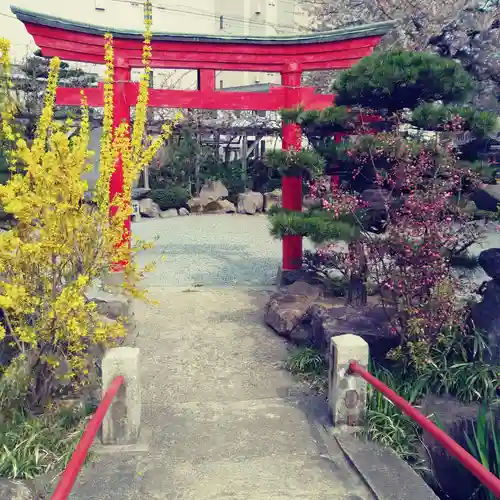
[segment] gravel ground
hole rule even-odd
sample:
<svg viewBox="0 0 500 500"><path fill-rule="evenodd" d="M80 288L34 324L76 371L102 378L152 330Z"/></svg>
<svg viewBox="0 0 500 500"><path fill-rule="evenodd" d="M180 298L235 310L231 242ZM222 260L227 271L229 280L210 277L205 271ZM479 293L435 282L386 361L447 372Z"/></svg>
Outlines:
<svg viewBox="0 0 500 500"><path fill-rule="evenodd" d="M165 219L143 219L132 226L133 235L148 242L158 237L155 248L141 253L138 258L139 264L155 261L157 266L155 272L150 274L143 282L145 286L191 286L197 284L207 286L237 285L242 286L270 286L274 283L281 260L281 242L270 237L268 218L264 215L211 215L180 217Z"/></svg>
<svg viewBox="0 0 500 500"><path fill-rule="evenodd" d="M150 274L143 282L145 286L177 286L184 287L196 285L211 286L270 286L274 284L281 261L281 242L270 237L268 218L264 215L236 215L211 215L180 217L165 219L143 219L132 226L134 236L143 240L152 241L157 238L155 248L141 253L138 258L140 266L152 261L157 263L156 271ZM500 246L500 232L495 224L490 224L485 238L479 243L471 247L471 253L478 255L483 249ZM488 278L482 269L478 268L473 272L471 277L474 283L478 285ZM304 240L304 248L312 250L313 246L308 240Z"/></svg>

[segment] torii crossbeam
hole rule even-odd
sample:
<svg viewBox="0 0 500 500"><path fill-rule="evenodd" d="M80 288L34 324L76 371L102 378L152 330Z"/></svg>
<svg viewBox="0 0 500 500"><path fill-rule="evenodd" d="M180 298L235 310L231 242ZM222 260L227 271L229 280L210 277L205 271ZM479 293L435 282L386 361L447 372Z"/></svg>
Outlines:
<svg viewBox="0 0 500 500"><path fill-rule="evenodd" d="M175 90L151 89L149 105L153 107L236 110L276 110L301 106L305 109L320 109L332 105L334 96L316 93L315 88L301 87L301 77L304 71L339 69L349 68L360 59L370 54L383 36L394 26L392 21L306 35L265 37L244 37L153 33L151 68L186 69L198 70L198 90ZM114 125L130 120L130 110L137 102L138 84L131 81L131 69L142 67L142 33L133 31L120 31L110 28L93 26L12 7L12 11L23 23L45 56L57 56L64 60L88 63L104 64L104 34L111 33L114 39L115 71L115 84ZM215 70L232 71L274 72L281 74L282 87L272 87L268 92L231 92L215 89ZM292 271L302 267L302 238L298 236L286 236L283 240L282 270ZM302 211L302 179L298 177L283 177L283 209ZM302 144L300 125L283 123L283 148L300 150ZM81 105L80 88L58 88L57 105ZM103 85L85 90L89 105L95 107L104 106ZM118 165L111 180L110 197L123 191L123 173Z"/></svg>

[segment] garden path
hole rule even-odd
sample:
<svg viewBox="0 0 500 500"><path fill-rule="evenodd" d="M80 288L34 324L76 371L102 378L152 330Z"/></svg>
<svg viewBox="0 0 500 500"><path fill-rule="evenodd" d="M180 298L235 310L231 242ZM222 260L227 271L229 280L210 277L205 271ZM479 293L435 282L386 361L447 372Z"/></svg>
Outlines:
<svg viewBox="0 0 500 500"><path fill-rule="evenodd" d="M371 493L347 463L341 451L323 427L326 412L324 400L306 393L280 365L286 354L286 344L262 324L262 309L269 295L279 265L281 245L269 238L265 216L202 216L137 222L133 227L134 235L149 239L157 232L160 236L156 248L143 254L140 259L150 259L164 250L167 255L147 281L153 298L159 302L159 306L135 305L138 334L132 342L142 350L143 428L140 445L135 450L106 452L84 470L70 498L86 500L171 499L194 500L222 499L247 500L371 500Z"/></svg>

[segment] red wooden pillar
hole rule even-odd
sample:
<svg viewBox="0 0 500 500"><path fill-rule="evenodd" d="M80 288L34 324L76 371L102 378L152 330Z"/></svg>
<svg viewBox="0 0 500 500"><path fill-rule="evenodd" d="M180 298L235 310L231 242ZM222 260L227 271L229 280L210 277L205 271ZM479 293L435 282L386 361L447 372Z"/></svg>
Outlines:
<svg viewBox="0 0 500 500"><path fill-rule="evenodd" d="M290 109L295 108L300 104L300 96L301 74L300 68L295 64L291 64L281 73L282 84L285 88L284 108ZM287 271L300 269L302 265L302 236L284 236L282 246L282 270ZM302 177L291 177L285 176L282 180L282 200L283 208L296 211L302 211L303 194L302 191ZM284 123L282 132L283 138L283 149L286 150L294 149L298 151L302 146L302 133L300 125L289 123Z"/></svg>
<svg viewBox="0 0 500 500"><path fill-rule="evenodd" d="M130 106L126 97L126 87L131 80L131 68L117 57L115 61L114 77L115 81L114 86L114 106L113 127L115 131L124 122L130 124ZM113 205L113 200L115 196L123 193L124 187L124 180L122 159L119 158L116 164L110 180L110 216L113 217L116 213L117 207ZM130 247L131 243L131 217L129 216L125 221L124 226L122 244ZM127 260L114 264L112 270L117 272L122 271L128 263Z"/></svg>

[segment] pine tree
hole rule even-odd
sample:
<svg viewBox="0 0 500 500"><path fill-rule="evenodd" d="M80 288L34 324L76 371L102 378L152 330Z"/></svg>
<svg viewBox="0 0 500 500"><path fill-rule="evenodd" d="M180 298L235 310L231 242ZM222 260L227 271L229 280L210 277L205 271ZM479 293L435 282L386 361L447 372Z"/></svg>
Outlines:
<svg viewBox="0 0 500 500"><path fill-rule="evenodd" d="M322 111L284 110L282 119L300 124L312 147L304 152L276 153L268 157L268 164L282 163L282 175L305 174L305 178L312 181L314 194L328 210L314 209L303 213L276 211L271 215L272 233L275 237L298 235L309 237L316 243L348 242L349 251L328 264L345 271L348 267L348 301L357 305L366 304L366 281L368 276L366 246L359 242L369 240L371 234L384 232L388 213L403 202L406 196L405 181L398 172L401 164L409 164L423 154L432 159L437 183L443 175L438 166L447 164L451 155L460 156L461 152L457 141L449 142L459 132L468 131L475 141L487 142L489 136L497 129L498 119L494 114L462 106L474 88L474 83L468 73L456 62L431 54L398 50L374 54L365 58L339 76L333 85L337 105ZM340 177L341 189L333 188L321 179L321 175L336 175ZM478 154L477 149L469 148L462 161L475 161ZM339 132L346 134L341 142L337 142L335 135ZM309 263L318 261L317 254L307 257ZM462 188L464 193L469 185L466 179ZM349 206L353 210L342 211L341 206ZM432 183L434 179L423 179L424 183ZM350 259L349 265L345 266L345 259Z"/></svg>

